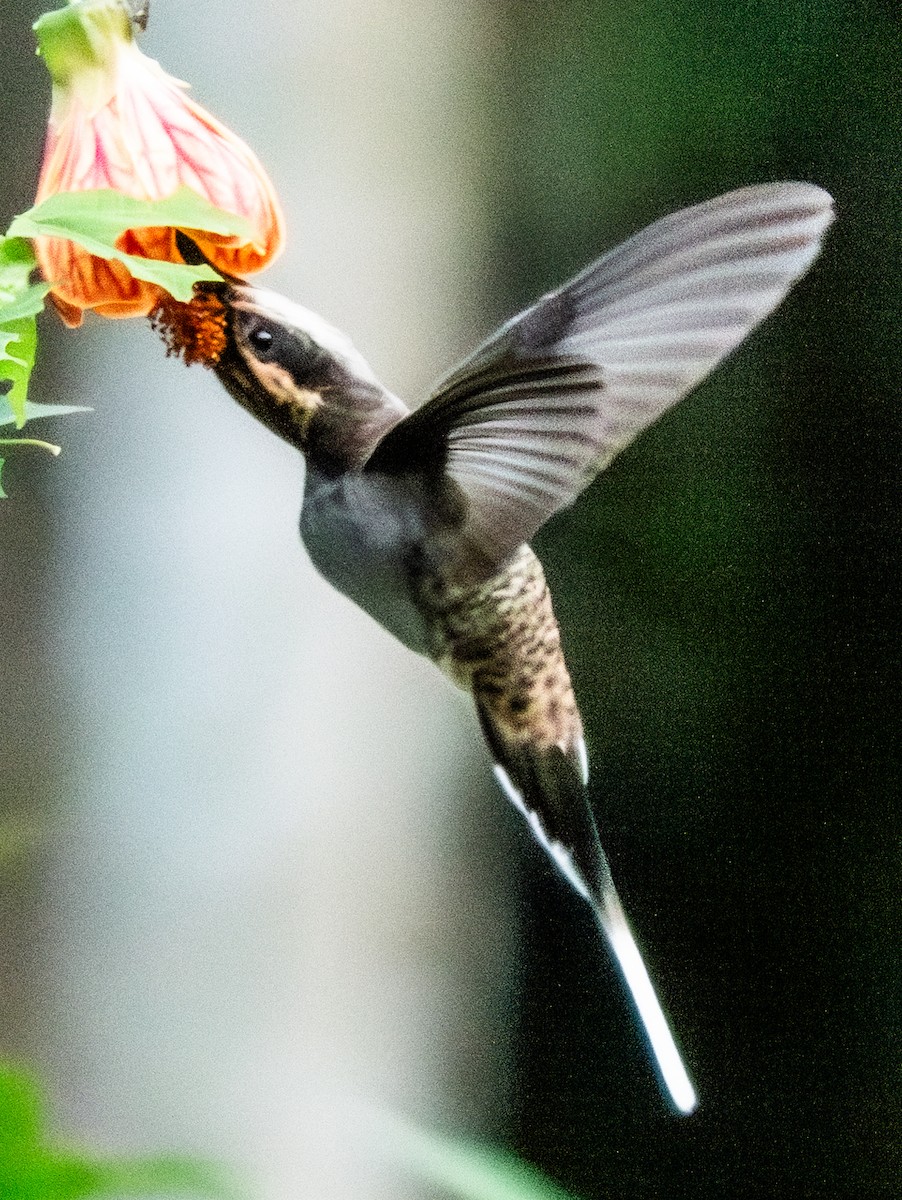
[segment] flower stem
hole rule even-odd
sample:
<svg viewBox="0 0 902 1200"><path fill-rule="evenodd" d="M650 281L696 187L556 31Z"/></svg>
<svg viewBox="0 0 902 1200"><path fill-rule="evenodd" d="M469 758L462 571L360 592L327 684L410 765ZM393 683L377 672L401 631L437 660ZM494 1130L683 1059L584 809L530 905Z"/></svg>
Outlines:
<svg viewBox="0 0 902 1200"><path fill-rule="evenodd" d="M58 456L61 452L61 447L41 440L29 438L10 438L8 439L0 438L0 446L26 446L45 450L54 456Z"/></svg>

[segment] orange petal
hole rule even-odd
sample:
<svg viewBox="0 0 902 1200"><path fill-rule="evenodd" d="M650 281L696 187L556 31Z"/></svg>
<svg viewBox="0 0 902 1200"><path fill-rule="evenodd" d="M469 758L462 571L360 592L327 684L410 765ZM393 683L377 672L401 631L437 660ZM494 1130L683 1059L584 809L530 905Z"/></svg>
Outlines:
<svg viewBox="0 0 902 1200"><path fill-rule="evenodd" d="M195 230L187 231L212 264L227 274L246 275L267 266L282 249L283 218L272 184L255 155L237 136L185 95L184 88L129 40L112 41L107 73L98 84L98 68L90 68L88 84L82 90L77 73L62 86L57 82L37 195L38 203L53 193L111 188L140 199L163 199L186 185L222 210L244 217L254 234L246 240ZM98 258L62 239L36 239L37 259L65 321L72 324L76 310L89 308L110 317L145 315L155 308L162 294L158 287L133 279L121 263ZM119 249L154 259L181 262L172 228L130 230L119 240Z"/></svg>

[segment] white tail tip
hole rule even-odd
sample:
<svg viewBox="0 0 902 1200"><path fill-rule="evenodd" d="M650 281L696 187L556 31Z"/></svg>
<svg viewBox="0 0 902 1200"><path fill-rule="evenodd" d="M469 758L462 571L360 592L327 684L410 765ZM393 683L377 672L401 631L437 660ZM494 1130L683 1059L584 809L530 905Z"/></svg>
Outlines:
<svg viewBox="0 0 902 1200"><path fill-rule="evenodd" d="M685 1066L618 898L615 893L606 898L605 906L598 914L602 930L619 965L651 1047L652 1053L665 1088L677 1110L684 1114L691 1114L698 1105L697 1094Z"/></svg>

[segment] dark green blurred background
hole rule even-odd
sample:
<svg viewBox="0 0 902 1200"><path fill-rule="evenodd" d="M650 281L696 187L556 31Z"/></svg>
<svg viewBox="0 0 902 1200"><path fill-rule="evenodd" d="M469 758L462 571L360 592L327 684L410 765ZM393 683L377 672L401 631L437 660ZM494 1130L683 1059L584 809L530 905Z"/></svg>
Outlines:
<svg viewBox="0 0 902 1200"><path fill-rule="evenodd" d="M519 1146L589 1196L890 1196L900 1187L900 907L899 744L900 326L900 28L891 5L812 2L607 4L550 2L524 22L521 6L510 6L504 205L513 297L522 299L576 267L598 248L598 212L617 237L669 209L751 181L785 178L814 180L835 194L838 218L823 258L779 312L723 370L625 455L579 506L537 539L553 587L587 724L603 838L697 1074L702 1108L690 1121L666 1118L581 947L587 934L536 885L520 1054ZM598 1092L610 1058L636 1076L635 1090Z"/></svg>
<svg viewBox="0 0 902 1200"><path fill-rule="evenodd" d="M525 924L512 1101L496 1122L515 1150L583 1197L898 1196L900 1107L899 541L900 379L900 29L894 4L783 0L736 3L547 3L489 5L492 109L485 115L485 210L493 256L486 264L486 319L514 310L630 232L667 211L747 183L785 178L815 181L835 194L838 218L822 259L781 309L710 382L628 451L578 505L536 539L553 589L587 729L597 811L617 880L696 1077L702 1102L697 1116L681 1120L664 1111L611 970L595 946L590 923L538 856L525 853ZM19 497L0 516L12 545L14 519L48 520L20 463L9 464L8 485ZM28 205L34 157L3 157L9 213ZM0 90L3 128L39 129L44 97L14 97Z"/></svg>

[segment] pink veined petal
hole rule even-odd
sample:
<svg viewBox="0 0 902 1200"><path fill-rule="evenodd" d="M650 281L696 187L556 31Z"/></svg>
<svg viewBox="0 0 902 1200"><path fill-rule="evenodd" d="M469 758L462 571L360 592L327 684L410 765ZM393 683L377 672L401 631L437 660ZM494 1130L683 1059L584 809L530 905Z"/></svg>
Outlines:
<svg viewBox="0 0 902 1200"><path fill-rule="evenodd" d="M246 274L264 267L280 251L283 233L281 212L272 185L257 158L244 143L185 94L184 88L130 42L118 47L111 84L99 99L96 87L87 90L88 100L83 103L77 85L55 97L38 190L38 201L55 192L112 188L141 199L164 198L185 184L218 207L246 218L255 233L249 242L194 230L190 232L213 265L228 273ZM80 309L91 308L104 315L117 316L151 312L161 296L157 287L133 279L121 264L95 258L71 243L42 237L36 244L40 264L67 323L78 323ZM130 230L118 241L121 249L149 257L180 262L172 228Z"/></svg>

